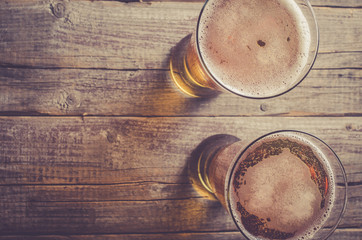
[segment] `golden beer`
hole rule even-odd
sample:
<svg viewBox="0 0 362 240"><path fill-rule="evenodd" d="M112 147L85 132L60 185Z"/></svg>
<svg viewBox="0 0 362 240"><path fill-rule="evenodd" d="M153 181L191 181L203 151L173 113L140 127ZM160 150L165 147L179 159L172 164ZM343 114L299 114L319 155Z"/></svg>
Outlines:
<svg viewBox="0 0 362 240"><path fill-rule="evenodd" d="M212 79L205 70L202 66L200 59L198 55L195 43L195 33L185 38L175 49L170 61L170 71L171 77L176 85L185 93L194 97L203 97L210 96L216 94L214 90L221 89Z"/></svg>

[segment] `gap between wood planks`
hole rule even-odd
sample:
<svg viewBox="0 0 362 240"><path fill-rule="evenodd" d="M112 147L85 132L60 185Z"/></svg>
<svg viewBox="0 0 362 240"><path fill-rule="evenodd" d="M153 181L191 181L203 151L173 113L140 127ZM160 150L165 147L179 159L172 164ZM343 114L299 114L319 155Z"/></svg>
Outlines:
<svg viewBox="0 0 362 240"><path fill-rule="evenodd" d="M204 2L204 0L164 0L124 0L115 0L118 2L127 3L131 3L138 2L140 3L144 2L149 4L153 2ZM362 8L362 5L350 6L345 6L326 4L327 5L317 4L313 4L313 2L312 1L311 6L317 8L348 8L357 9ZM102 0L105 1L115 1L113 0Z"/></svg>
<svg viewBox="0 0 362 240"><path fill-rule="evenodd" d="M69 183L65 183L55 184L57 183L51 184L45 184L37 183L39 184L34 183L28 184L29 183L21 184L0 184L0 186L112 186L134 184L150 183L154 183L170 185L193 185L190 183L167 183L152 181L143 181L139 182L135 182L115 183ZM360 182L348 182L348 186L350 187L354 186L358 186L362 185L362 181L358 181ZM344 184L337 183L337 186L344 186Z"/></svg>
<svg viewBox="0 0 362 240"><path fill-rule="evenodd" d="M65 236L67 236L71 237L72 236L100 236L105 235L103 236L120 235L148 235L169 234L169 235L176 234L210 234L221 233L240 234L240 231L236 230L221 230L217 231L186 231L164 232L123 232L121 233L117 232L113 232L109 233L107 232L101 233L103 232L88 234L70 234ZM41 236L43 237L48 236L55 237L56 235L63 236L64 232L55 232L51 234L47 233L30 233L32 234L23 233L27 236ZM353 232L362 232L362 229L358 227L339 227L334 231L341 231L346 232L344 231ZM13 233L15 234L6 234L2 236L0 233L0 238L8 236L25 236L18 233Z"/></svg>
<svg viewBox="0 0 362 240"><path fill-rule="evenodd" d="M58 183L50 184L35 183L11 184L0 184L0 186L112 186L125 185L129 184L129 185L133 184L154 183L169 185L192 185L192 183L168 183L164 182L148 181L141 181L139 182L134 182L114 183L62 183L56 184ZM357 181L359 182L348 182L348 187L351 187L358 186L362 185L362 181ZM344 184L338 183L337 182L337 186L344 186ZM169 199L161 199L164 200L171 200ZM188 198L181 198L184 199L190 199ZM192 197L190 198L194 198L196 197Z"/></svg>
<svg viewBox="0 0 362 240"><path fill-rule="evenodd" d="M74 70L93 70L120 71L169 71L169 69L167 68L158 68L160 69L154 68L145 69L139 68L120 69L114 68L98 68L94 67L90 68L84 67L85 68L77 67L44 67L38 66L20 65L8 64L0 63L0 70L1 68L14 69L24 69L45 70L61 70L65 69ZM362 70L362 67L342 67L340 68L315 68L311 69L311 71L316 70ZM362 54L362 50L360 53ZM357 51L352 51L355 52Z"/></svg>
<svg viewBox="0 0 362 240"><path fill-rule="evenodd" d="M101 115L93 114L83 114L76 115L78 114L56 115L51 115L35 111L24 112L14 111L0 111L0 118L5 117L43 117L66 118L81 118L84 122L88 118L149 118L191 118L195 117L202 118L228 117L232 118L237 117L261 117L265 118L274 117L320 117L362 117L362 113L351 112L349 113L334 113L330 114L326 113L320 113L298 112L290 112L274 114L264 115L199 115L195 114L191 115L131 115L126 114L124 115L107 115L99 114Z"/></svg>
<svg viewBox="0 0 362 240"><path fill-rule="evenodd" d="M360 9L362 8L362 4L361 6L343 6L327 5L313 5L312 3L312 7L315 8L336 8L351 9Z"/></svg>
<svg viewBox="0 0 362 240"><path fill-rule="evenodd" d="M0 61L0 70L1 68L12 69L24 69L45 70L61 70L65 69L74 70L93 70L97 71L101 70L110 71L169 71L169 68L120 68L90 67L72 67L50 66L36 66L26 65L7 63L1 63ZM343 67L335 68L337 67L331 68L321 68L313 67L310 71L317 70L362 70L362 67ZM335 51L331 52L318 52L318 55L332 54L341 53L358 53L362 54L362 51Z"/></svg>

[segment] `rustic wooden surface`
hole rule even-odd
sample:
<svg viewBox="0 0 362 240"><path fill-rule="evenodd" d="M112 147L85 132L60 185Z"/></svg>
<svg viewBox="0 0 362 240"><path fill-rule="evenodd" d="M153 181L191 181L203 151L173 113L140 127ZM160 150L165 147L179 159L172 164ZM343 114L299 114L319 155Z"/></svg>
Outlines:
<svg viewBox="0 0 362 240"><path fill-rule="evenodd" d="M347 210L339 227L330 239L362 239L362 167L361 162L362 144L362 2L358 0L312 0L320 29L320 46L318 58L308 77L292 91L279 97L265 100L250 100L223 93L212 99L195 99L186 97L173 86L168 74L168 62L171 48L194 29L198 15L203 3L187 0L154 2L86 1L37 1L15 0L0 2L0 239L123 239L198 239L240 239L241 235L228 215L218 202L195 190L188 176L187 165L190 154L202 140L212 135L221 133L232 134L244 139L252 139L268 132L280 129L294 129L308 132L325 140L338 154L346 169L349 185Z"/></svg>

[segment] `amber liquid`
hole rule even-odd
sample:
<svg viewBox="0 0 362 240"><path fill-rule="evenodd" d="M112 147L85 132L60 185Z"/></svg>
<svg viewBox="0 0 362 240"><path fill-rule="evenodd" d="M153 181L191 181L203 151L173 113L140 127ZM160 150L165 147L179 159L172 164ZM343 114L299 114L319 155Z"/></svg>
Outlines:
<svg viewBox="0 0 362 240"><path fill-rule="evenodd" d="M195 34L193 34L188 36L179 43L175 48L172 53L170 61L170 71L171 77L174 82L178 88L188 95L195 97L208 97L217 94L217 90L221 89L210 77L206 72L201 63L196 49L196 43Z"/></svg>
<svg viewBox="0 0 362 240"><path fill-rule="evenodd" d="M230 168L233 166L237 156L246 145L246 143L242 141L239 141L228 146L220 150L216 155L214 159L210 160L210 163L208 167L208 174L206 180L212 192L225 208L228 209L226 200L227 198L225 189L227 188L228 183Z"/></svg>

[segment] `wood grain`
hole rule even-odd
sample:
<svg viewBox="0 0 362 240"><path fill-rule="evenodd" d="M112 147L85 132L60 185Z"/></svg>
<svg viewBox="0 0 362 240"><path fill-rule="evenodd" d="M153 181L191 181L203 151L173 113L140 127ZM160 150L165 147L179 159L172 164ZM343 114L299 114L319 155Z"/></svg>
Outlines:
<svg viewBox="0 0 362 240"><path fill-rule="evenodd" d="M236 227L231 218L218 202L201 196L188 184L184 187L173 187L172 183L166 184L130 184L120 188L116 186L69 186L65 185L59 186L37 186L1 187L1 193L8 196L2 197L1 210L2 219L1 230L2 234L14 234L18 233L29 234L69 234L130 233L145 233L200 232L207 231L220 232L235 231ZM362 197L361 192L362 186L350 186L348 208L339 227L348 228L361 227L361 205L358 200ZM131 195L139 190L143 193L143 198L137 192L135 198L122 196L125 193ZM174 196L168 197L157 193L157 189L161 191L171 191L167 194ZM151 187L147 194L141 189ZM159 197L148 199L150 193ZM118 191L122 193L112 193Z"/></svg>
<svg viewBox="0 0 362 240"><path fill-rule="evenodd" d="M19 66L37 68L96 68L119 69L167 69L170 50L184 37L195 28L198 15L203 3L199 2L163 2L141 3L124 3L116 1L74 1L70 2L42 1L1 1L0 6L0 52L1 56L0 65L5 66ZM320 28L320 54L328 53L328 60L315 64L320 68L341 68L362 67L361 62L354 62L349 55L339 53L353 52L359 60L362 49L362 44L360 40L362 29L362 8L336 8L317 6L315 10Z"/></svg>
<svg viewBox="0 0 362 240"><path fill-rule="evenodd" d="M49 69L25 69L9 68L0 70L0 114L5 115L107 115L172 116L273 116L336 116L353 115L358 116L362 114L362 70L313 70L304 81L290 92L276 98L261 100L248 99L236 96L230 93L223 93L212 99L201 99L189 98L182 94L176 89L169 76L168 71L154 70L125 71L105 70L88 70L66 69L59 70Z"/></svg>
<svg viewBox="0 0 362 240"><path fill-rule="evenodd" d="M361 186L362 173L360 164L362 125L359 118L351 117L316 118L264 117L246 118L222 117L214 118L192 117L123 118L97 117L1 117L0 122L0 165L0 212L1 216L0 231L4 234L106 234L165 233L218 232L236 231L235 225L218 202L208 199L206 194L197 192L190 181L187 170L187 162L191 153L202 140L212 135L221 133L232 134L245 139L251 139L277 129L299 129L316 135L324 140L337 152L345 167L350 185L348 208L340 226L344 228L352 228L361 227Z"/></svg>
<svg viewBox="0 0 362 240"><path fill-rule="evenodd" d="M0 122L2 168L4 172L0 176L0 184L116 184L121 180L127 182L143 181L146 176L148 181L185 183L185 181L178 182L179 177L185 175L185 162L193 150L201 141L209 136L217 134L231 134L251 140L266 133L280 129L289 129L302 130L318 136L326 141L337 153L342 160L348 173L349 182L358 182L362 179L359 156L361 149L360 145L362 124L360 118L352 117L252 117L244 118L222 117L213 118L203 117L158 117L152 118L82 117L1 117Z"/></svg>

